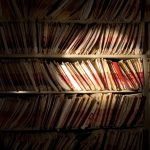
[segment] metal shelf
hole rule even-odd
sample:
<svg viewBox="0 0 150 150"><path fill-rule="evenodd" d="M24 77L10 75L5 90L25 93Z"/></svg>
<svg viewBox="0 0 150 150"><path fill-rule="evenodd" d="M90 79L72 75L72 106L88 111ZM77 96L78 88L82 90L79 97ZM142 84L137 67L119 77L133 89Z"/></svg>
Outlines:
<svg viewBox="0 0 150 150"><path fill-rule="evenodd" d="M69 59L85 59L100 58L106 58L119 59L123 59L138 58L143 58L147 56L145 55L105 55L101 54L103 55L97 54L98 55L94 54L96 55L89 54L91 55L68 55L64 54L60 55L42 54L30 54L32 55L24 54L13 54L11 55L0 55L0 58L6 59L10 58L9 59L13 58L12 59L31 58L39 58L54 59L58 58L59 59L66 59L64 58Z"/></svg>
<svg viewBox="0 0 150 150"><path fill-rule="evenodd" d="M7 18L7 19L2 17L0 19L0 23L9 22L25 22L30 21L30 22L34 21L41 22L58 23L62 23L75 24L94 24L92 23L99 24L118 24L116 23L121 24L131 24L140 23L143 21L139 20L132 21L116 20L110 20L112 21L108 20L96 19L78 20L64 19L63 20L61 19L57 20L59 19L43 18L45 19L39 18L14 18L16 19Z"/></svg>
<svg viewBox="0 0 150 150"><path fill-rule="evenodd" d="M136 91L132 90L127 90L117 91L109 90L106 90L102 91L58 91L60 92L54 91L0 91L1 96L2 95L15 94L13 95L17 94L16 95L22 94L26 95L31 94L90 94L94 93L92 94L97 93L142 93L142 90L134 90Z"/></svg>
<svg viewBox="0 0 150 150"><path fill-rule="evenodd" d="M39 133L44 132L82 132L87 131L85 132L89 131L102 130L123 130L138 129L144 129L144 126L136 126L132 127L107 127L91 128L87 128L83 129L79 128L65 129L66 128L60 129L40 129L26 128L27 129L23 128L25 129L20 128L12 129L0 129L0 132L41 132Z"/></svg>

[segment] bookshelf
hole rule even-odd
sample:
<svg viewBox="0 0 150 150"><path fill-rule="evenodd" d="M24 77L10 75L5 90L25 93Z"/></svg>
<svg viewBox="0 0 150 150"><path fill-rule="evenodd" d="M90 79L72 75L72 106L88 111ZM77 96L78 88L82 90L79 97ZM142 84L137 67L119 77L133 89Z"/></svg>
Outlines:
<svg viewBox="0 0 150 150"><path fill-rule="evenodd" d="M48 54L40 54L36 53L32 54L9 54L0 54L0 59L3 63L4 60L14 61L12 60L19 61L23 60L28 61L29 59L32 63L32 60L49 61L61 61L70 62L86 60L97 59L101 58L116 61L123 60L138 59L142 59L143 63L144 73L144 81L145 81L144 85L141 89L135 90L87 90L82 90L78 91L74 90L68 91L62 91L40 90L36 91L28 90L18 90L12 91L10 90L0 91L1 96L6 98L10 96L14 97L27 95L30 99L30 96L41 96L50 94L55 96L55 94L60 95L64 94L67 95L75 95L73 94L81 95L88 94L86 95L93 94L110 94L108 93L114 94L127 95L138 94L142 94L143 97L147 96L147 92L148 86L146 81L148 80L147 73L147 63L146 61L149 56L145 54L89 54ZM103 148L107 149L108 147L104 145L110 144L110 148L114 144L109 141L111 136L108 131L116 132L116 137L118 138L121 134L125 133L122 138L128 137L127 133L130 132L129 137L132 137L132 130L133 134L137 134L137 140L133 145L133 149L137 148L138 150L142 150L143 140L143 130L145 125L144 124L140 126L132 126L126 127L128 126L114 127L99 127L93 128L91 127L83 129L79 128L73 129L75 128L67 129L40 129L32 128L26 129L20 128L14 129L16 128L10 129L0 129L0 132L4 132L4 134L8 132L20 132L24 134L23 131L28 132L32 135L35 132L43 134L44 131L45 135L49 133L56 132L58 137L61 132L73 133L72 132L78 133L83 132L84 135L90 132L96 132L95 137L97 133L102 134L99 131L103 130L102 133L105 132L105 138L100 142ZM144 26L146 21L142 21L138 18L141 11L137 14L137 18L133 19L134 17L128 20L124 19L124 18L120 21L116 19L111 21L103 19L76 19L58 19L46 17L43 19L34 19L28 17L24 19L23 17L14 19L10 18L6 19L1 16L0 21L1 26L6 23L24 23L28 22L45 23L51 23L67 25L69 24L82 25L80 26L89 25L102 24L103 26L108 25L117 25L115 24L130 25L140 24L143 26L143 30L145 30ZM143 50L143 39L145 35L142 34L141 37L141 50ZM139 143L139 147L135 147L135 143ZM139 1L135 4L138 6ZM17 13L18 7L15 8ZM116 142L116 146L120 144ZM122 148L121 144L119 148ZM0 37L1 39L4 37ZM117 134L119 130L118 135ZM120 141L123 142L123 140ZM12 7L14 6L9 6ZM131 43L133 42L128 42ZM126 44L129 45L131 44ZM69 100L71 99L66 99ZM147 112L147 107L146 110ZM1 134L0 137L1 139Z"/></svg>

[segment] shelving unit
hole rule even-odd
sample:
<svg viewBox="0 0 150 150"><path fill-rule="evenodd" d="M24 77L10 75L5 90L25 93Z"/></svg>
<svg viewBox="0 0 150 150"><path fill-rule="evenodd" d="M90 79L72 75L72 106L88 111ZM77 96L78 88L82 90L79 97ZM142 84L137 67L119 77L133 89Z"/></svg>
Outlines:
<svg viewBox="0 0 150 150"><path fill-rule="evenodd" d="M150 58L150 55L144 54L132 55L134 54L124 55L94 54L84 55L80 55L54 54L7 54L9 55L4 54L0 54L0 59L3 60L10 60L12 61L13 59L22 61L21 60L21 59L28 60L36 60L40 59L47 60L56 60L67 61L71 62L75 60L81 60L102 58L114 60L118 60L135 59L140 58L143 60L144 76L144 85L143 89L137 90L122 90L118 91L112 90L94 91L96 90L82 91L84 90L78 91L49 91L51 90L44 91L40 90L36 91L0 91L0 95L8 97L12 95L15 96L21 96L25 95L29 96L29 97L33 95L38 96L42 95L55 94L59 95L63 94L67 95L80 94L94 94L98 93L107 94L105 93L120 94L124 95L127 94L142 94L145 99L145 97L147 98L148 89L148 85L147 83L148 79L147 70L147 58ZM77 129L71 128L73 129L39 129L33 128L25 129L21 128L13 129L0 129L0 133L5 133L10 132L14 133L18 132L22 133L26 132L33 133L49 133L53 132L62 133L68 133L72 132L77 133L83 132L84 134L90 132L95 131L99 132L99 130L106 130L107 134L110 130L122 131L123 130L127 131L128 130L132 131L132 129L134 130L139 129L142 134L141 130L144 130L145 127L148 128L148 121L147 123L148 112L147 103L149 103L147 99L146 101L145 112L146 118L144 125L139 126L123 127L102 127L82 129L81 128ZM11 19L7 19L0 17L0 24L11 22L26 22L28 21L33 22L31 21L42 22L68 24L79 24L83 25L88 24L128 24L141 24L144 26L147 21L148 20L137 21L131 20L133 21L113 21L91 20L67 20L47 19L49 18L41 19L35 19L31 18L25 19L18 19L16 18L15 20ZM139 150L142 150L142 147L139 147ZM106 141L103 141L103 146L105 142ZM140 141L141 143L144 141ZM143 145L142 143L140 146ZM143 39L143 34L142 37Z"/></svg>
<svg viewBox="0 0 150 150"><path fill-rule="evenodd" d="M65 60L66 61L76 59L76 60L81 59L93 59L97 58L116 59L125 59L142 58L144 61L144 57L145 59L146 55L128 55L130 56L122 55L61 55L42 55L36 54L34 55L0 55L0 58L3 59L33 59L50 59L54 60L57 59ZM134 127L116 128L102 128L104 127L99 128L83 129L85 130L79 129L50 129L46 130L30 129L6 129L0 130L0 133L5 133L10 132L15 134L17 132L23 133L25 132L34 133L32 134L39 133L47 133L51 132L64 133L64 134L72 132L75 133L85 133L95 131L104 130L108 133L109 130L123 131L124 129L127 133L128 128L129 130L136 129L142 129L142 126L136 126L138 127ZM147 90L145 86L143 90L133 91L129 90L115 91L108 90L100 91L64 91L60 92L52 91L41 91L37 92L33 91L8 91L0 92L1 95L30 95L53 94L84 94L103 93L113 93L124 94L128 94L135 93L133 94L139 93L143 93L143 95L145 95ZM143 63L144 65L145 66L145 63ZM143 68L146 69L145 67Z"/></svg>

